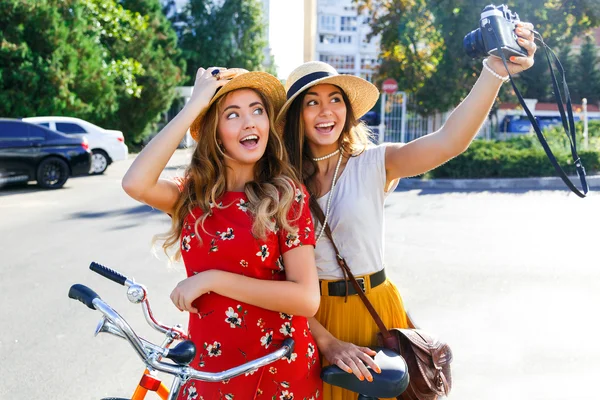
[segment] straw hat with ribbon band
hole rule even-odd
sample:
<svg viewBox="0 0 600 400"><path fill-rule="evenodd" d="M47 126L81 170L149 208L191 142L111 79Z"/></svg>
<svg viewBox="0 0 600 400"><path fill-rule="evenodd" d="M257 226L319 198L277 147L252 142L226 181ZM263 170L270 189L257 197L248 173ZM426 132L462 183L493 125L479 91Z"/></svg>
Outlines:
<svg viewBox="0 0 600 400"><path fill-rule="evenodd" d="M233 91L240 89L253 89L260 93L272 102L276 114L285 101L285 91L283 86L279 80L272 75L265 72L250 72L244 69L237 68L227 70L230 74L233 70L236 74L224 85L218 89L208 104L195 119L190 128L190 133L193 139L197 141L200 130L207 112L214 103L220 98Z"/></svg>
<svg viewBox="0 0 600 400"><path fill-rule="evenodd" d="M286 84L287 99L280 112L276 124L281 129L285 126L286 114L291 104L302 92L311 87L320 84L329 84L337 86L343 90L350 102L355 118L360 118L370 110L376 103L379 97L379 90L374 85L362 78L356 76L350 75L339 74L333 67L326 63L317 61L312 61L301 65L293 71L288 78Z"/></svg>

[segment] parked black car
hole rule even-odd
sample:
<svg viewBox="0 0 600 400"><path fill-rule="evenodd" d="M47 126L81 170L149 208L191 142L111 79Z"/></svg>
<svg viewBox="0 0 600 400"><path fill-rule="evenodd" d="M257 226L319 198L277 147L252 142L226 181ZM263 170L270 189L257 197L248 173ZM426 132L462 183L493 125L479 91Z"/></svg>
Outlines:
<svg viewBox="0 0 600 400"><path fill-rule="evenodd" d="M13 119L0 119L0 187L10 183L37 181L38 185L43 188L54 189L62 187L70 176L87 175L91 167L91 154L86 139L70 137L61 133L52 131L44 127Z"/></svg>

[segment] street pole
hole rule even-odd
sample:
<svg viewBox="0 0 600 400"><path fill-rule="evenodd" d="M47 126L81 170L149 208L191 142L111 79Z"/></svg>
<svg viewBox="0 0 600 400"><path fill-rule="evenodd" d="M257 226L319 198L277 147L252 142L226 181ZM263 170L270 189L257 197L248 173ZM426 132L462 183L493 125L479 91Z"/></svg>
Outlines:
<svg viewBox="0 0 600 400"><path fill-rule="evenodd" d="M584 150L588 150L589 143L588 140L588 124L587 103L587 98L583 98L582 100L583 112L583 125L584 125L583 129L584 149Z"/></svg>
<svg viewBox="0 0 600 400"><path fill-rule="evenodd" d="M386 98L386 94L384 91L381 95L380 117L380 120L378 136L378 142L379 144L383 143L385 136L385 112Z"/></svg>
<svg viewBox="0 0 600 400"><path fill-rule="evenodd" d="M407 110L407 96L406 92L401 92L402 94L402 109L401 130L401 143L406 143L406 126L407 114L406 116Z"/></svg>

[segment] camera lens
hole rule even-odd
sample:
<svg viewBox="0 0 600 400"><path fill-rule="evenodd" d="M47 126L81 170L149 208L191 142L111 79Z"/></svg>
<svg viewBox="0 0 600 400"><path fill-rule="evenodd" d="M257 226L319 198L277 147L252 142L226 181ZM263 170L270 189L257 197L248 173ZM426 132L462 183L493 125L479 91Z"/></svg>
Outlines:
<svg viewBox="0 0 600 400"><path fill-rule="evenodd" d="M465 36L463 40L463 47L466 54L472 58L482 57L486 55L485 47L480 29L476 29Z"/></svg>

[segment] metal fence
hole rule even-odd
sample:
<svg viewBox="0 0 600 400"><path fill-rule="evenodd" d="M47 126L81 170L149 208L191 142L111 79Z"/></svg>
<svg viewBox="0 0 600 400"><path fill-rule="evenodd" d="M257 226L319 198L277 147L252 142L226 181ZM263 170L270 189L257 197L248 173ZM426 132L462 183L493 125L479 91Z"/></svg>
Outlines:
<svg viewBox="0 0 600 400"><path fill-rule="evenodd" d="M416 110L418 109L414 96L405 92L397 92L393 94L382 94L382 107L379 114L384 116L382 122L379 126L370 126L371 130L374 132L378 142L409 142L440 129L450 115L452 110L442 113L437 113L427 116L420 115ZM492 131L495 124L490 120L486 120L477 136L489 140L492 136Z"/></svg>

